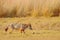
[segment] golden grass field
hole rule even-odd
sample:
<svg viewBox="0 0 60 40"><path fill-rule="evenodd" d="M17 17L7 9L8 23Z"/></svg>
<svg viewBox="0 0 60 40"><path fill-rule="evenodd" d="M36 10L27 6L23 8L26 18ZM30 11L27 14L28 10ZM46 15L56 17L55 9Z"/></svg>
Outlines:
<svg viewBox="0 0 60 40"><path fill-rule="evenodd" d="M60 40L60 0L45 0L47 1L43 0L0 0L0 40ZM11 33L8 33L12 30L10 28L8 32L5 32L4 30L7 26L8 25L11 23L14 23L12 22L17 23L15 22L20 23L18 22L23 23L31 23L33 30L26 29L25 31L25 35L24 33L20 33L20 30L15 30ZM43 16L45 17L42 17Z"/></svg>
<svg viewBox="0 0 60 40"><path fill-rule="evenodd" d="M31 18L28 17L24 17L26 18L0 18L0 40L60 40L60 17L56 17L48 18L43 17L35 18L29 17ZM13 23L11 22L16 22L27 23L31 23L32 25L33 30L26 29L25 33L26 31L25 35L23 32L21 35L20 31L15 31L17 30L13 31L10 35L9 31L12 31L10 30L7 32L4 31L4 29L6 26L7 25L10 23ZM34 31L34 35L33 33Z"/></svg>

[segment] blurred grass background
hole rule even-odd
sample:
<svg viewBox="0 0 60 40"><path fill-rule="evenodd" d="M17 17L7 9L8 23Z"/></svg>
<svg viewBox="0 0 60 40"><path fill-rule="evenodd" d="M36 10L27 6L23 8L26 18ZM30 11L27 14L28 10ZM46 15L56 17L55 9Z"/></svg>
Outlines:
<svg viewBox="0 0 60 40"><path fill-rule="evenodd" d="M46 17L51 17L60 16L60 0L0 0L0 17L39 17L43 16Z"/></svg>

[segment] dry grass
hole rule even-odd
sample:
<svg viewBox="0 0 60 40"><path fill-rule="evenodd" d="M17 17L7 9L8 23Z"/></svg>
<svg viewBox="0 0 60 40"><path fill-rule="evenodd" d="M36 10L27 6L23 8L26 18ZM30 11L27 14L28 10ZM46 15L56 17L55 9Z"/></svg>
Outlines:
<svg viewBox="0 0 60 40"><path fill-rule="evenodd" d="M60 23L60 17L55 17L55 18L44 18L44 17L40 17L40 18L29 18L29 17L26 17L26 18L0 18L0 40L60 40L60 26L59 23ZM20 31L17 31L16 30L12 32L11 34L9 32L6 33L4 30L4 29L6 27L6 25L8 25L9 23L11 23L11 22L31 23L32 24L33 30L32 31L28 29L26 29L26 33L25 34L24 33L21 34ZM58 25L57 24L58 24ZM59 26L59 27L58 27Z"/></svg>
<svg viewBox="0 0 60 40"><path fill-rule="evenodd" d="M0 0L0 36L0 40L60 40L60 17L53 17L56 16L60 16L60 0L45 0L47 1L43 0L5 0L7 1L3 0L4 1ZM31 23L32 25L33 30L32 31L28 29L26 29L26 33L24 34L23 32L21 35L20 31L16 31L15 29L12 33L8 33L12 30L10 28L9 31L6 33L4 30L7 25L13 22L17 22L18 24L18 22L25 23ZM2 17L6 17L6 18L1 18ZM22 17L20 18L16 18L17 17ZM15 17L13 18L11 18L11 17ZM10 18L9 18L7 17L10 17ZM42 17L43 16L45 17ZM53 18L50 18L51 17Z"/></svg>
<svg viewBox="0 0 60 40"><path fill-rule="evenodd" d="M45 0L47 1L43 0L5 0L7 1L3 0L4 1L0 0L0 17L26 17L31 16L35 17L40 16L48 16L46 17L55 16L59 16L60 14L60 0Z"/></svg>

